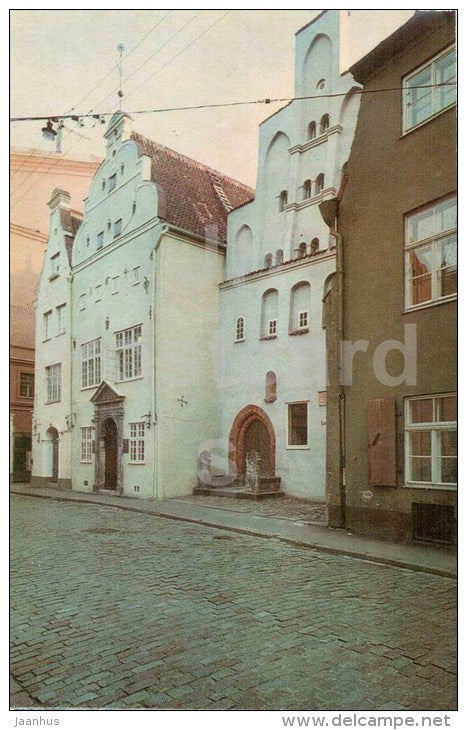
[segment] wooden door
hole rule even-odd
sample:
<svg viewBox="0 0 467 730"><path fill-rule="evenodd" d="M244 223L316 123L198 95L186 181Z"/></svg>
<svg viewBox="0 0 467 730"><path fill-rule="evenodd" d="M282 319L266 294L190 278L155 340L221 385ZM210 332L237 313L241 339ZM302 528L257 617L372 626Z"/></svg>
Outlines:
<svg viewBox="0 0 467 730"><path fill-rule="evenodd" d="M114 421L109 419L106 423L104 440L105 446L105 488L115 490L117 486L117 429Z"/></svg>
<svg viewBox="0 0 467 730"><path fill-rule="evenodd" d="M247 459L253 455L259 454L259 472L260 476L273 476L271 467L270 452L270 443L268 431L262 421L254 418L247 428L245 435L245 447L244 452Z"/></svg>
<svg viewBox="0 0 467 730"><path fill-rule="evenodd" d="M56 432L52 437L52 477L51 482L58 482L59 453L59 448L58 435Z"/></svg>

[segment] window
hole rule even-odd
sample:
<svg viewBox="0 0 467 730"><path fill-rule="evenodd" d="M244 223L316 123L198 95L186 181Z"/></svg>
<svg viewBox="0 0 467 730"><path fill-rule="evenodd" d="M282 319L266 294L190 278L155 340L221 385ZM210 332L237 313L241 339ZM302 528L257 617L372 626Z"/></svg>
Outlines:
<svg viewBox="0 0 467 730"><path fill-rule="evenodd" d="M102 295L101 293L102 289L102 285L98 284L100 285L96 285L94 290L95 296L95 302L97 302L101 301L101 297Z"/></svg>
<svg viewBox="0 0 467 730"><path fill-rule="evenodd" d="M405 268L406 290L406 306L410 307L429 303L457 294L457 197L450 197L405 218L405 245L406 253Z"/></svg>
<svg viewBox="0 0 467 730"><path fill-rule="evenodd" d="M298 315L298 325L299 329L308 327L308 311L300 311Z"/></svg>
<svg viewBox="0 0 467 730"><path fill-rule="evenodd" d="M115 173L109 177L109 192L115 189L116 185L116 173Z"/></svg>
<svg viewBox="0 0 467 730"><path fill-rule="evenodd" d="M310 198L311 196L312 186L311 179L310 181L309 179L304 182L303 187L303 199L305 200Z"/></svg>
<svg viewBox="0 0 467 730"><path fill-rule="evenodd" d="M456 101L456 66L455 49L451 48L432 59L425 65L404 78L403 83L403 131L406 132L431 118L432 116L453 105ZM435 86L440 84L447 84L443 86Z"/></svg>
<svg viewBox="0 0 467 730"><path fill-rule="evenodd" d="M262 295L261 318L260 338L276 337L277 333L278 303L278 291L275 289L269 289Z"/></svg>
<svg viewBox="0 0 467 730"><path fill-rule="evenodd" d="M308 140L312 140L316 138L316 122L312 121L308 126Z"/></svg>
<svg viewBox="0 0 467 730"><path fill-rule="evenodd" d="M51 326L52 316L52 312L51 310L43 314L44 330L44 340L50 339L51 335Z"/></svg>
<svg viewBox="0 0 467 730"><path fill-rule="evenodd" d="M59 363L46 367L47 395L47 402L61 401L61 363Z"/></svg>
<svg viewBox="0 0 467 730"><path fill-rule="evenodd" d="M319 195L322 191L324 188L324 174L320 173L317 177L315 181L315 195Z"/></svg>
<svg viewBox="0 0 467 730"><path fill-rule="evenodd" d="M139 266L133 268L133 284L139 284L140 282L140 268Z"/></svg>
<svg viewBox="0 0 467 730"><path fill-rule="evenodd" d="M57 307L57 333L58 335L62 334L66 332L66 323L65 319L66 309L66 304L63 304Z"/></svg>
<svg viewBox="0 0 467 730"><path fill-rule="evenodd" d="M114 238L118 237L121 233L122 229L122 219L118 219L114 224Z"/></svg>
<svg viewBox="0 0 467 730"><path fill-rule="evenodd" d="M311 290L309 282L305 281L301 281L294 285L291 290L290 299L289 326L289 334L297 334L307 330L309 326L309 317L311 294Z"/></svg>
<svg viewBox="0 0 467 730"><path fill-rule="evenodd" d="M272 255L271 253L267 253L264 260L264 267L266 268L270 268L272 265Z"/></svg>
<svg viewBox="0 0 467 730"><path fill-rule="evenodd" d="M84 388L95 386L99 384L101 379L101 349L100 338L98 338L81 345L81 387Z"/></svg>
<svg viewBox="0 0 467 730"><path fill-rule="evenodd" d="M318 238L314 238L311 242L311 253L313 254L318 252L319 248L319 240Z"/></svg>
<svg viewBox="0 0 467 730"><path fill-rule="evenodd" d="M56 253L55 255L51 257L51 278L54 278L58 276L60 272L60 253Z"/></svg>
<svg viewBox="0 0 467 730"><path fill-rule="evenodd" d="M243 317L239 317L236 322L236 341L243 341L244 339L244 319Z"/></svg>
<svg viewBox="0 0 467 730"><path fill-rule="evenodd" d="M317 82L316 86L317 90L324 90L326 83L325 79L321 79Z"/></svg>
<svg viewBox="0 0 467 730"><path fill-rule="evenodd" d="M276 252L275 259L276 265L279 265L283 263L283 251L282 249L278 249Z"/></svg>
<svg viewBox="0 0 467 730"><path fill-rule="evenodd" d="M111 279L112 289L112 294L114 294L118 293L119 289L119 276L116 276Z"/></svg>
<svg viewBox="0 0 467 730"><path fill-rule="evenodd" d="M279 198L279 211L283 211L288 201L288 194L285 190L280 193Z"/></svg>
<svg viewBox="0 0 467 730"><path fill-rule="evenodd" d="M415 398L407 398L405 405L405 481L411 486L416 485L457 486L457 404L455 394Z"/></svg>
<svg viewBox="0 0 467 730"><path fill-rule="evenodd" d="M306 252L307 246L306 242L301 242L297 250L297 258L302 258L306 256Z"/></svg>
<svg viewBox="0 0 467 730"><path fill-rule="evenodd" d="M85 294L81 294L79 298L79 308L80 310L84 310L86 308L86 304L85 299L86 301L86 296Z"/></svg>
<svg viewBox="0 0 467 730"><path fill-rule="evenodd" d="M130 423L129 461L131 463L144 463L145 459L145 426L144 421L140 423Z"/></svg>
<svg viewBox="0 0 467 730"><path fill-rule="evenodd" d="M94 428L91 426L81 427L81 462L85 462L88 463L92 462L93 447L94 437Z"/></svg>
<svg viewBox="0 0 467 730"><path fill-rule="evenodd" d="M19 397L32 399L34 396L34 373L20 372L19 389Z"/></svg>
<svg viewBox="0 0 467 730"><path fill-rule="evenodd" d="M287 443L289 447L308 447L308 402L288 403L288 422L287 435L288 433Z"/></svg>
<svg viewBox="0 0 467 730"><path fill-rule="evenodd" d="M98 250L102 248L103 247L104 239L104 233L103 231L97 234L97 248Z"/></svg>
<svg viewBox="0 0 467 730"><path fill-rule="evenodd" d="M269 371L266 375L265 400L264 401L270 403L276 401L277 383L276 375L273 371Z"/></svg>
<svg viewBox="0 0 467 730"><path fill-rule="evenodd" d="M142 327L139 325L132 328L116 333L116 348L118 363L118 374L119 380L126 380L141 376L142 369L141 354Z"/></svg>
<svg viewBox="0 0 467 730"><path fill-rule="evenodd" d="M330 119L328 114L324 114L321 118L320 123L320 134L324 134L328 129L330 124Z"/></svg>

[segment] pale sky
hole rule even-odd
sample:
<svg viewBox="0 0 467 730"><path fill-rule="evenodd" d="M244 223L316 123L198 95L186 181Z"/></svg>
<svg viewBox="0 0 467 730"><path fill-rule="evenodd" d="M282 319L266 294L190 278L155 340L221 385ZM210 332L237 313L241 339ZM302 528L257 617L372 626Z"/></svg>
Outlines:
<svg viewBox="0 0 467 730"><path fill-rule="evenodd" d="M11 10L11 116L62 114L74 107L79 112L115 110L117 106L118 77L116 68L103 80L118 58L117 45L123 42L126 54L139 44L124 62L124 110L216 103L270 97L289 97L293 95L295 32L318 14L319 10L190 10ZM258 124L282 105L275 104L135 116L136 129L147 136L253 186L256 178ZM346 68L409 18L414 10L342 10L341 69ZM71 121L66 124L71 131L64 134L63 153L76 157L103 154L102 134L105 126L88 121L81 128ZM11 145L51 151L52 145L42 139L41 122L11 124ZM159 20L159 25L143 38Z"/></svg>

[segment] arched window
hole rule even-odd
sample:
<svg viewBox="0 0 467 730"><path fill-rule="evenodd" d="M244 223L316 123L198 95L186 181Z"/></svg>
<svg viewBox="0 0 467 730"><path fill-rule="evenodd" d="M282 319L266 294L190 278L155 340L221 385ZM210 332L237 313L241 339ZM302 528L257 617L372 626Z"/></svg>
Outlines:
<svg viewBox="0 0 467 730"><path fill-rule="evenodd" d="M307 255L306 254L307 245L306 242L301 242L297 250L297 258L302 258Z"/></svg>
<svg viewBox="0 0 467 730"><path fill-rule="evenodd" d="M279 249L276 251L275 260L276 265L279 265L283 263L283 250L281 249Z"/></svg>
<svg viewBox="0 0 467 730"><path fill-rule="evenodd" d="M320 173L317 177L315 181L315 195L319 195L322 191L324 188L324 174Z"/></svg>
<svg viewBox="0 0 467 730"><path fill-rule="evenodd" d="M277 396L277 382L276 375L273 371L269 371L266 375L265 394L264 402L270 403L275 401Z"/></svg>
<svg viewBox="0 0 467 730"><path fill-rule="evenodd" d="M291 291L289 321L289 333L294 334L302 332L308 329L310 316L309 312L310 308L310 283L303 281L296 284Z"/></svg>
<svg viewBox="0 0 467 730"><path fill-rule="evenodd" d="M278 291L275 289L269 289L262 295L261 320L261 326L260 337L263 338L275 337L277 334L278 299Z"/></svg>
<svg viewBox="0 0 467 730"><path fill-rule="evenodd" d="M280 193L279 198L279 211L283 211L288 201L288 194L286 190L284 190Z"/></svg>
<svg viewBox="0 0 467 730"><path fill-rule="evenodd" d="M272 262L273 258L271 253L267 253L264 260L264 266L265 268L269 268L272 266Z"/></svg>
<svg viewBox="0 0 467 730"><path fill-rule="evenodd" d="M311 242L311 252L312 254L316 253L319 249L319 240L318 238L314 238Z"/></svg>
<svg viewBox="0 0 467 730"><path fill-rule="evenodd" d="M242 317L238 317L236 323L236 341L243 341L244 339L244 318Z"/></svg>
<svg viewBox="0 0 467 730"><path fill-rule="evenodd" d="M309 123L308 128L308 140L311 140L316 138L316 123L317 122L313 121Z"/></svg>
<svg viewBox="0 0 467 730"><path fill-rule="evenodd" d="M324 134L327 130L329 128L330 122L329 116L328 114L324 114L321 118L320 123L320 134Z"/></svg>
<svg viewBox="0 0 467 730"><path fill-rule="evenodd" d="M303 199L305 200L310 198L312 189L312 183L309 179L304 182L303 187Z"/></svg>

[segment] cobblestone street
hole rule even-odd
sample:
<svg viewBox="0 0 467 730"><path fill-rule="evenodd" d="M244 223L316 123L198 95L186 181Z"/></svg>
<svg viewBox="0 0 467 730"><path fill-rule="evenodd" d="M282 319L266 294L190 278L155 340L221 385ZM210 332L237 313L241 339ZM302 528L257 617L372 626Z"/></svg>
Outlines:
<svg viewBox="0 0 467 730"><path fill-rule="evenodd" d="M456 710L456 585L454 580L288 545L275 539L264 539L108 507L15 496L11 500L11 669L17 694L43 707L155 708L202 709L367 710L389 709Z"/></svg>

